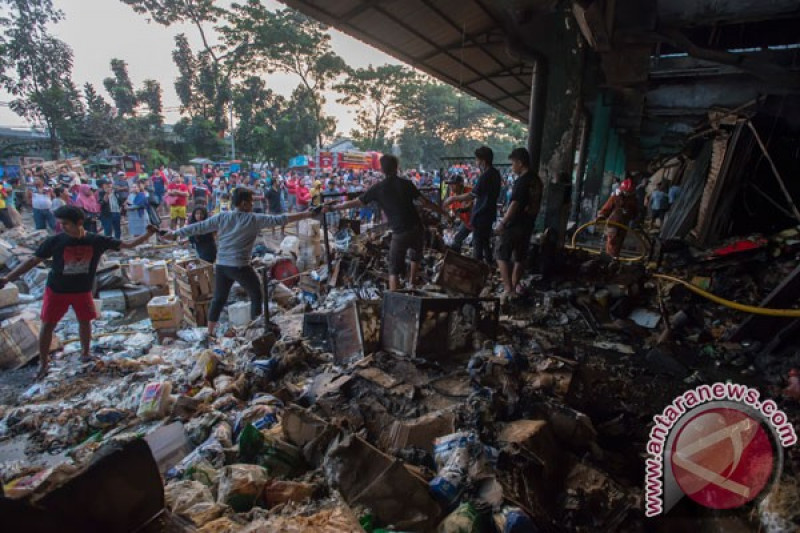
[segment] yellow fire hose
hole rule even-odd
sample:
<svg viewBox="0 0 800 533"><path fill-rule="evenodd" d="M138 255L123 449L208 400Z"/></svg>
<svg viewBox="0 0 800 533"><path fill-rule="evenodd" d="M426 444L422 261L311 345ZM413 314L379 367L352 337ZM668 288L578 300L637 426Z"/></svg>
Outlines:
<svg viewBox="0 0 800 533"><path fill-rule="evenodd" d="M742 312L764 316L787 318L800 318L800 309L777 309L754 306L743 304L717 296L682 279L669 275L653 273L652 276L660 280L672 282L682 285L694 293L720 305ZM571 245L572 249L582 249L595 254L600 254L600 251L581 247L576 244L577 236L588 227L604 223L625 230L631 230L633 234L643 245L649 253L650 244L642 235L623 224L607 220L594 220L579 227L573 235ZM649 254L645 253L639 256L630 258L619 258L620 261L637 262L645 260Z"/></svg>
<svg viewBox="0 0 800 533"><path fill-rule="evenodd" d="M597 219L584 224L577 228L572 238L571 244L568 248L577 249L581 249L593 254L599 255L603 252L593 249L579 246L576 244L577 236L589 227L603 224L612 226L624 230L630 231L642 244L645 250L641 255L634 257L619 257L618 260L624 262L641 262L648 258L651 245L639 232L634 230L623 224L614 221L602 219Z"/></svg>
<svg viewBox="0 0 800 533"><path fill-rule="evenodd" d="M743 304L722 298L700 288L682 279L662 274L653 274L653 277L682 285L691 291L713 302L738 311L764 316L788 318L800 318L800 309L776 309L753 306Z"/></svg>

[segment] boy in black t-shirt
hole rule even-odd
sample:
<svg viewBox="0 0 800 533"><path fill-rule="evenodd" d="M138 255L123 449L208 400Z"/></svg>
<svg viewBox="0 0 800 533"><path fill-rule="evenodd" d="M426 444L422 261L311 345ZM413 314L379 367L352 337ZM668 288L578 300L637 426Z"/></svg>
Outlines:
<svg viewBox="0 0 800 533"><path fill-rule="evenodd" d="M100 258L105 251L135 248L159 230L154 226L148 226L146 234L129 241L122 241L85 231L83 224L84 215L81 209L73 206L62 206L55 211L54 216L61 224L63 233L46 238L40 245L33 256L4 277L0 277L0 288L10 281L15 281L44 260L52 258L52 268L48 276L41 312L42 325L39 340L41 367L36 379L46 376L49 362L49 350L55 328L70 306L74 309L79 325L79 334L82 351L82 361L90 361L91 320L97 318L92 295L92 288Z"/></svg>

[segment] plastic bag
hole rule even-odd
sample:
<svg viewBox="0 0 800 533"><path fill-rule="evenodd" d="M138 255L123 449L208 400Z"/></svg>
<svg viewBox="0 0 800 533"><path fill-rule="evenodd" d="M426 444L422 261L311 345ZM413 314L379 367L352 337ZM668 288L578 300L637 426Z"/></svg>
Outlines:
<svg viewBox="0 0 800 533"><path fill-rule="evenodd" d="M249 463L254 463L265 445L265 439L258 429L248 423L241 432L238 439L240 459L244 462Z"/></svg>
<svg viewBox="0 0 800 533"><path fill-rule="evenodd" d="M146 385L141 396L137 416L143 419L148 419L163 418L167 414L169 405L171 386L171 382L153 382Z"/></svg>
<svg viewBox="0 0 800 533"><path fill-rule="evenodd" d="M267 402L253 405L242 411L238 417L234 426L234 436L236 439L246 425L250 424L259 430L268 429L278 422L278 417L282 404L279 400L275 399L275 402Z"/></svg>
<svg viewBox="0 0 800 533"><path fill-rule="evenodd" d="M495 513L493 518L496 528L499 533L528 533L538 531L538 529L529 516L525 512L518 508L514 507L504 507L499 513Z"/></svg>
<svg viewBox="0 0 800 533"><path fill-rule="evenodd" d="M217 502L229 505L235 512L247 512L255 505L260 503L261 495L269 477L265 469L257 465L241 464L227 466L222 470L219 482Z"/></svg>
<svg viewBox="0 0 800 533"><path fill-rule="evenodd" d="M194 382L202 377L204 381L211 381L216 375L219 362L219 356L211 350L206 349L198 357L192 370L189 374L188 379L190 383Z"/></svg>
<svg viewBox="0 0 800 533"><path fill-rule="evenodd" d="M225 461L225 455L223 447L217 439L212 436L185 457L175 466L167 471L165 475L165 479L170 479L183 478L190 469L197 466L202 461L208 462L212 467L219 468L223 466Z"/></svg>
<svg viewBox="0 0 800 533"><path fill-rule="evenodd" d="M167 485L164 490L167 507L174 513L181 514L194 505L206 502L213 502L213 497L208 487L200 482L194 481L177 481Z"/></svg>
<svg viewBox="0 0 800 533"><path fill-rule="evenodd" d="M483 530L480 524L478 512L470 503L464 503L449 515L442 521L437 529L437 533L477 533Z"/></svg>

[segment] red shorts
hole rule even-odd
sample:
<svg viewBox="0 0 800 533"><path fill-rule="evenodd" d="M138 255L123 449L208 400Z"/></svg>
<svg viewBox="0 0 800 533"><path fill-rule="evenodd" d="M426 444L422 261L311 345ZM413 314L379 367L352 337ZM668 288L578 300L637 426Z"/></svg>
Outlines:
<svg viewBox="0 0 800 533"><path fill-rule="evenodd" d="M78 293L60 293L52 291L48 286L45 291L41 313L41 319L43 323L47 323L56 324L61 320L68 310L71 305L74 310L75 314L79 322L91 321L97 317L96 309L92 295L90 291Z"/></svg>

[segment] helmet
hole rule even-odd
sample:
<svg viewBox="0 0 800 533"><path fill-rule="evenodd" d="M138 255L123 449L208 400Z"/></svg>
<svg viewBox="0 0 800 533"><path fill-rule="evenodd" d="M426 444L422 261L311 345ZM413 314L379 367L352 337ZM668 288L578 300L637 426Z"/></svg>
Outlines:
<svg viewBox="0 0 800 533"><path fill-rule="evenodd" d="M633 183L631 179L625 179L621 184L619 188L621 192L626 193L630 193L634 191L634 187Z"/></svg>

